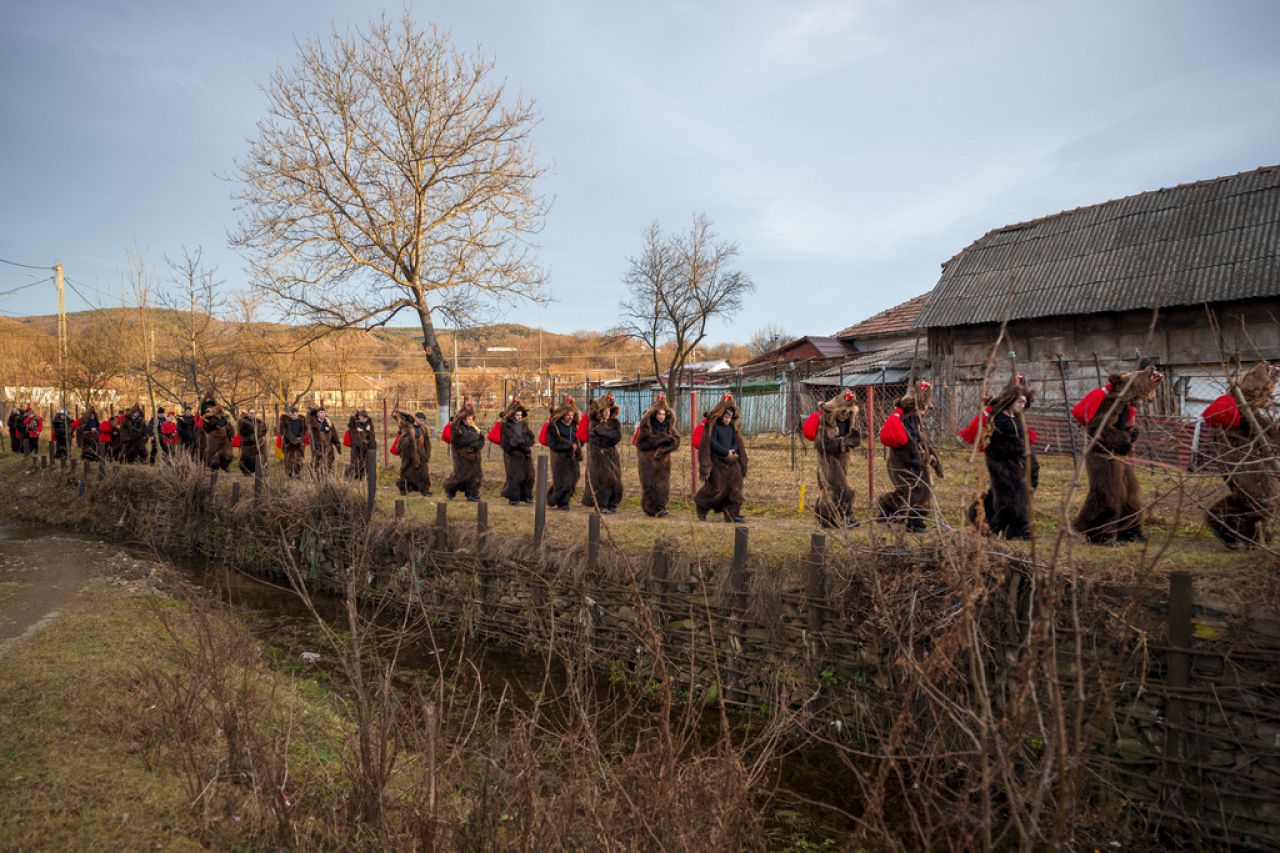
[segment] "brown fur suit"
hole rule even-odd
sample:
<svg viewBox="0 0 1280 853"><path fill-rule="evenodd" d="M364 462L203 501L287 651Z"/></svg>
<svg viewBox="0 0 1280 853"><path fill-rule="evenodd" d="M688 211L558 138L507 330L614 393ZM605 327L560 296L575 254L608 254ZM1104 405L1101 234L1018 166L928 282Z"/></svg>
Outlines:
<svg viewBox="0 0 1280 853"><path fill-rule="evenodd" d="M136 404L126 411L115 439L118 444L118 457L122 462L131 464L145 460L147 453L147 426L143 411L140 405Z"/></svg>
<svg viewBox="0 0 1280 853"><path fill-rule="evenodd" d="M1072 527L1094 544L1145 540L1141 494L1132 456L1138 429L1130 422L1129 410L1154 396L1161 375L1149 366L1137 372L1113 374L1108 379L1110 389L1085 428L1089 448L1086 454L1086 469L1088 477L1088 493Z"/></svg>
<svg viewBox="0 0 1280 853"><path fill-rule="evenodd" d="M726 393L721 400L711 411L704 413L703 434L698 450L699 477L704 481L695 496L695 504L699 518L704 521L708 512L721 512L726 522L742 520L743 487L748 468L747 453L739 431L740 414L731 394ZM725 441L717 440L715 428L725 412L730 412L731 418Z"/></svg>
<svg viewBox="0 0 1280 853"><path fill-rule="evenodd" d="M534 485L533 459L532 454L535 437L528 424L528 411L516 396L500 416L500 441L503 454L505 480L501 494L512 505L532 502Z"/></svg>
<svg viewBox="0 0 1280 853"><path fill-rule="evenodd" d="M590 507L598 507L601 512L614 513L623 496L620 456L618 447L622 434L621 425L618 418L619 410L611 393L591 401L588 416L590 423L587 452L587 474L582 503Z"/></svg>
<svg viewBox="0 0 1280 853"><path fill-rule="evenodd" d="M451 500L458 492L464 493L469 501L478 501L483 478L481 458L485 437L476 426L466 424L466 417L474 417L474 410L470 402L465 400L463 406L452 419L450 448L452 464L452 471L444 484L445 495Z"/></svg>
<svg viewBox="0 0 1280 853"><path fill-rule="evenodd" d="M309 410L307 418L313 469L317 475L326 476L331 473L336 456L342 454L342 444L335 424L326 417L322 420L319 416L320 408Z"/></svg>
<svg viewBox="0 0 1280 853"><path fill-rule="evenodd" d="M239 420L237 426L240 442L239 468L242 473L248 475L253 475L262 463L262 445L267 433L267 428L265 423L255 415L245 413Z"/></svg>
<svg viewBox="0 0 1280 853"><path fill-rule="evenodd" d="M1038 487L1039 463L1025 438L1026 432L1025 418L1008 410L1020 396L1025 399L1025 405L1029 407L1035 400L1035 391L1027 387L1022 376L1015 373L1000 394L987 400L985 404L990 410L982 435L983 453L989 476L989 487L979 502L974 502L969 511L970 521L976 525L978 520L978 509L981 505L987 530L995 535L1011 539L1025 539L1031 536L1029 473L1031 490Z"/></svg>
<svg viewBox="0 0 1280 853"><path fill-rule="evenodd" d="M889 449L887 464L888 475L895 490L881 495L877 501L877 521L905 521L909 531L921 533L932 510L932 472L941 478L943 474L942 467L922 422L932 404L932 383L922 380L895 403L909 439L904 446Z"/></svg>
<svg viewBox="0 0 1280 853"><path fill-rule="evenodd" d="M820 427L815 442L818 482L821 493L815 505L815 513L823 527L844 527L856 524L853 518L854 492L848 481L847 472L849 451L859 445L862 436L857 428L859 410L851 391L846 390L820 405Z"/></svg>
<svg viewBox="0 0 1280 853"><path fill-rule="evenodd" d="M346 473L349 478L361 480L367 476L367 458L370 451L376 451L377 443L375 427L365 409L358 409L349 419L347 430L350 440L350 455Z"/></svg>
<svg viewBox="0 0 1280 853"><path fill-rule="evenodd" d="M663 517L667 515L670 489L671 456L680 447L680 437L675 427L675 413L663 394L659 394L658 399L642 416L639 423L635 443L637 450L638 472L642 490L641 508L648 516ZM664 419L660 422L657 417L661 411Z"/></svg>
<svg viewBox="0 0 1280 853"><path fill-rule="evenodd" d="M1213 463L1223 476L1229 492L1206 512L1206 518L1211 528L1228 548L1261 546L1266 544L1271 503L1278 495L1276 456L1280 441L1280 428L1269 410L1273 407L1278 368L1259 362L1234 384L1230 392L1236 397L1241 423L1234 429L1210 428Z"/></svg>
<svg viewBox="0 0 1280 853"><path fill-rule="evenodd" d="M100 421L96 409L90 406L80 418L76 433L78 443L81 449L81 457L84 462L98 461L100 452L99 435L99 429Z"/></svg>
<svg viewBox="0 0 1280 853"><path fill-rule="evenodd" d="M205 443L205 463L208 468L228 471L233 458L231 443L235 428L221 406L218 405L206 412L203 418L202 427Z"/></svg>
<svg viewBox="0 0 1280 853"><path fill-rule="evenodd" d="M399 424L398 440L396 448L400 461L400 468L397 487L403 496L412 490L424 495L430 495L430 476L428 468L429 456L429 440L425 430L417 426L413 417L406 413L397 413Z"/></svg>
<svg viewBox="0 0 1280 853"><path fill-rule="evenodd" d="M300 476L303 468L307 430L306 421L294 408L281 415L277 428L280 437L285 471L288 477L295 478Z"/></svg>
<svg viewBox="0 0 1280 853"><path fill-rule="evenodd" d="M580 415L572 396L566 396L564 401L551 409L547 430L547 444L551 454L551 469L552 483L548 491L548 504L559 509L568 509L579 479L582 448L576 436ZM570 420L565 422L566 414Z"/></svg>

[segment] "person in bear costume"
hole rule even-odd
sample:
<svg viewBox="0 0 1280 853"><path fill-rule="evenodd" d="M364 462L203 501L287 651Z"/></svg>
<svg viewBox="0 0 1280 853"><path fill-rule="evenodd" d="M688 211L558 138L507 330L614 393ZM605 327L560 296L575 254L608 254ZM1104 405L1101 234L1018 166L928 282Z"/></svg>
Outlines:
<svg viewBox="0 0 1280 853"><path fill-rule="evenodd" d="M1271 503L1278 495L1276 457L1280 442L1280 431L1272 412L1279 368L1260 362L1233 383L1229 391L1205 412L1205 420L1210 423L1205 435L1213 466L1221 472L1229 492L1206 511L1206 519L1211 529L1229 549L1264 546L1267 542L1267 529ZM1213 418L1210 411L1220 408L1226 415Z"/></svg>
<svg viewBox="0 0 1280 853"><path fill-rule="evenodd" d="M305 419L295 406L289 406L281 416L277 428L286 476L292 478L300 477L303 468L305 448L307 441L307 425Z"/></svg>
<svg viewBox="0 0 1280 853"><path fill-rule="evenodd" d="M642 416L638 425L635 440L639 478L642 491L641 505L644 512L651 517L661 518L667 516L670 493L671 456L680 447L680 437L675 428L675 412L666 400L665 395L660 393L656 401Z"/></svg>
<svg viewBox="0 0 1280 853"><path fill-rule="evenodd" d="M597 507L601 513L614 513L623 496L620 456L617 448L623 434L618 417L619 409L611 393L591 401L588 412L589 424L587 447L587 472L582 504L589 507Z"/></svg>
<svg viewBox="0 0 1280 853"><path fill-rule="evenodd" d="M485 437L475 425L475 411L470 402L464 400L463 407L452 417L450 429L450 444L452 471L444 484L445 496L451 501L459 492L464 493L468 502L478 502L483 478L481 458Z"/></svg>
<svg viewBox="0 0 1280 853"><path fill-rule="evenodd" d="M20 406L16 406L9 412L6 423L9 435L11 451L16 454L22 452L22 442L21 419L23 416L23 408Z"/></svg>
<svg viewBox="0 0 1280 853"><path fill-rule="evenodd" d="M307 417L307 426L309 435L313 470L317 476L327 476L331 474L336 456L342 454L342 444L335 425L327 416L327 410L322 406L309 410Z"/></svg>
<svg viewBox="0 0 1280 853"><path fill-rule="evenodd" d="M924 532L926 519L930 516L932 508L932 474L943 477L942 467L923 424L923 419L932 406L932 382L921 381L896 401L896 409L890 419L899 418L906 440L902 445L890 447L887 463L888 474L894 490L880 496L877 501L877 521L905 521L908 532Z"/></svg>
<svg viewBox="0 0 1280 853"><path fill-rule="evenodd" d="M147 426L142 408L138 403L124 412L116 438L118 445L118 457L121 462L131 464L143 461L147 455Z"/></svg>
<svg viewBox="0 0 1280 853"><path fill-rule="evenodd" d="M698 519L706 521L708 512L721 512L726 522L742 523L746 521L741 512L743 500L743 486L748 467L747 454L739 432L739 412L731 394L726 393L713 409L704 413L703 432L698 451L699 476L704 482L694 497Z"/></svg>
<svg viewBox="0 0 1280 853"><path fill-rule="evenodd" d="M1111 544L1117 542L1145 541L1140 488L1133 461L1134 444L1138 434L1134 421L1137 406L1154 396L1162 376L1150 365L1139 371L1111 374L1097 408L1088 414L1085 426L1087 452L1085 462L1088 481L1088 492L1080 511L1073 522L1073 528L1093 544Z"/></svg>
<svg viewBox="0 0 1280 853"><path fill-rule="evenodd" d="M362 480L366 478L368 452L377 450L376 429L365 408L360 408L348 419L347 432L350 443L350 460L345 473L348 478Z"/></svg>
<svg viewBox="0 0 1280 853"><path fill-rule="evenodd" d="M430 477L427 464L429 457L427 446L424 442L428 440L426 430L417 424L413 415L397 411L393 413L397 420L398 433L391 449L400 459L400 470L396 485L400 495L406 495L411 491L415 491L425 496L430 496Z"/></svg>
<svg viewBox="0 0 1280 853"><path fill-rule="evenodd" d="M820 495L815 505L815 513L822 526L832 528L857 526L853 516L854 492L848 481L847 472L849 452L860 444L861 436L857 427L859 408L855 403L852 391L846 389L820 406L818 431L815 441L818 481Z"/></svg>
<svg viewBox="0 0 1280 853"><path fill-rule="evenodd" d="M100 446L100 421L95 407L89 406L84 414L73 423L76 440L81 450L81 459L85 462L95 462L99 460Z"/></svg>
<svg viewBox="0 0 1280 853"><path fill-rule="evenodd" d="M981 444L989 476L989 489L982 495L981 505L986 527L992 534L1009 539L1026 539L1031 537L1030 506L1031 491L1038 487L1039 463L1026 438L1027 432L1024 410L1035 401L1035 391L1026 386L1024 377L1015 373L1001 392L986 401L987 417L983 419ZM979 502L974 502L969 511L970 521L977 526Z"/></svg>
<svg viewBox="0 0 1280 853"><path fill-rule="evenodd" d="M500 416L500 444L503 454L505 479L501 494L512 506L533 503L534 476L532 450L536 439L527 422L528 410L521 403L519 397L515 397Z"/></svg>
<svg viewBox="0 0 1280 853"><path fill-rule="evenodd" d="M580 476L580 464L582 460L582 449L577 437L577 430L580 417L574 398L567 395L561 403L552 408L546 430L546 443L551 453L551 473L552 483L548 491L548 504L558 510L568 511Z"/></svg>
<svg viewBox="0 0 1280 853"><path fill-rule="evenodd" d="M249 407L239 419L237 425L237 430L240 442L239 469L244 475L254 475L262 463L261 447L267 432L266 424L256 416L256 410Z"/></svg>
<svg viewBox="0 0 1280 853"><path fill-rule="evenodd" d="M205 457L205 464L207 468L228 471L233 458L231 443L235 428L225 413L221 405L216 405L203 416L202 431L204 435Z"/></svg>

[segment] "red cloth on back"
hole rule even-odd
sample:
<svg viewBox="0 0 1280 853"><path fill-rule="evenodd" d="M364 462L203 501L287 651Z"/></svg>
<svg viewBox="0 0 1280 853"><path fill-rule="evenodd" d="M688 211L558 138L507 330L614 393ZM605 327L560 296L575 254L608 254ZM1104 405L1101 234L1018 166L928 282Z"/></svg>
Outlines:
<svg viewBox="0 0 1280 853"><path fill-rule="evenodd" d="M547 434L549 426L549 422L544 422L540 430L538 438L539 443L543 446L548 446Z"/></svg>
<svg viewBox="0 0 1280 853"><path fill-rule="evenodd" d="M1237 402L1234 395L1228 394L1217 398L1202 412L1202 418L1208 425L1228 430L1233 430L1240 427L1242 419Z"/></svg>
<svg viewBox="0 0 1280 853"><path fill-rule="evenodd" d="M501 420L495 422L495 423L489 432L487 437L489 442L496 444L501 444Z"/></svg>
<svg viewBox="0 0 1280 853"><path fill-rule="evenodd" d="M451 431L452 421L446 423L441 432L441 440L447 444L451 443Z"/></svg>
<svg viewBox="0 0 1280 853"><path fill-rule="evenodd" d="M879 439L882 445L891 448L902 447L908 443L909 437L901 419L902 409L895 409L883 424L879 434Z"/></svg>
<svg viewBox="0 0 1280 853"><path fill-rule="evenodd" d="M589 439L590 419L585 414L579 418L577 430L577 438L581 444L587 444Z"/></svg>
<svg viewBox="0 0 1280 853"><path fill-rule="evenodd" d="M805 438L810 441L816 441L821 418L820 411L815 411L807 416L802 426L802 433Z"/></svg>
<svg viewBox="0 0 1280 853"><path fill-rule="evenodd" d="M700 422L694 426L691 437L691 443L694 449L699 449L702 441L705 430L705 422Z"/></svg>

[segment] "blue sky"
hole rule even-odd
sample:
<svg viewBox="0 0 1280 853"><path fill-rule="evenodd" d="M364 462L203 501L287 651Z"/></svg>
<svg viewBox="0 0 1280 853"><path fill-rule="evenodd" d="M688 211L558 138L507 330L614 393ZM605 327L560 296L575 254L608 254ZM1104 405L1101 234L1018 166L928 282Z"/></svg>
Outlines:
<svg viewBox="0 0 1280 853"><path fill-rule="evenodd" d="M511 311L507 318L562 331L613 326L626 262L651 219L675 229L702 210L742 249L741 265L759 288L737 320L714 328L713 338L743 340L770 321L795 334L827 334L933 287L942 262L990 228L1135 192L1280 163L1280 2L1155 0L1048 2L678 2L614 3L537 0L521 2L410 2L417 18L449 28L460 45L481 44L511 86L536 99L544 119L535 136L541 157L553 167L542 188L555 202L540 241L554 303ZM240 260L225 244L236 217L225 180L264 106L256 83L293 59L296 38L362 23L383 6L352 2L5 2L0 21L0 160L5 178L0 215L0 257L29 264L60 262L94 302L116 293L125 247L136 242L153 257L201 244L230 289L244 285ZM52 286L40 285L0 299L4 314L52 311ZM26 270L0 264L0 292L31 281Z"/></svg>

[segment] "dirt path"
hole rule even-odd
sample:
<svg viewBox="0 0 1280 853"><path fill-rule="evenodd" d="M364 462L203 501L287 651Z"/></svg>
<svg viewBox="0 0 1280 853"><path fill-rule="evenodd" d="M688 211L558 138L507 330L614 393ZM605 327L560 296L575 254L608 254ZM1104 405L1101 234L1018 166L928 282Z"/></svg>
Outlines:
<svg viewBox="0 0 1280 853"><path fill-rule="evenodd" d="M93 565L111 550L105 544L55 532L43 527L3 521L0 525L0 659L56 615L58 610L76 591L88 576Z"/></svg>

